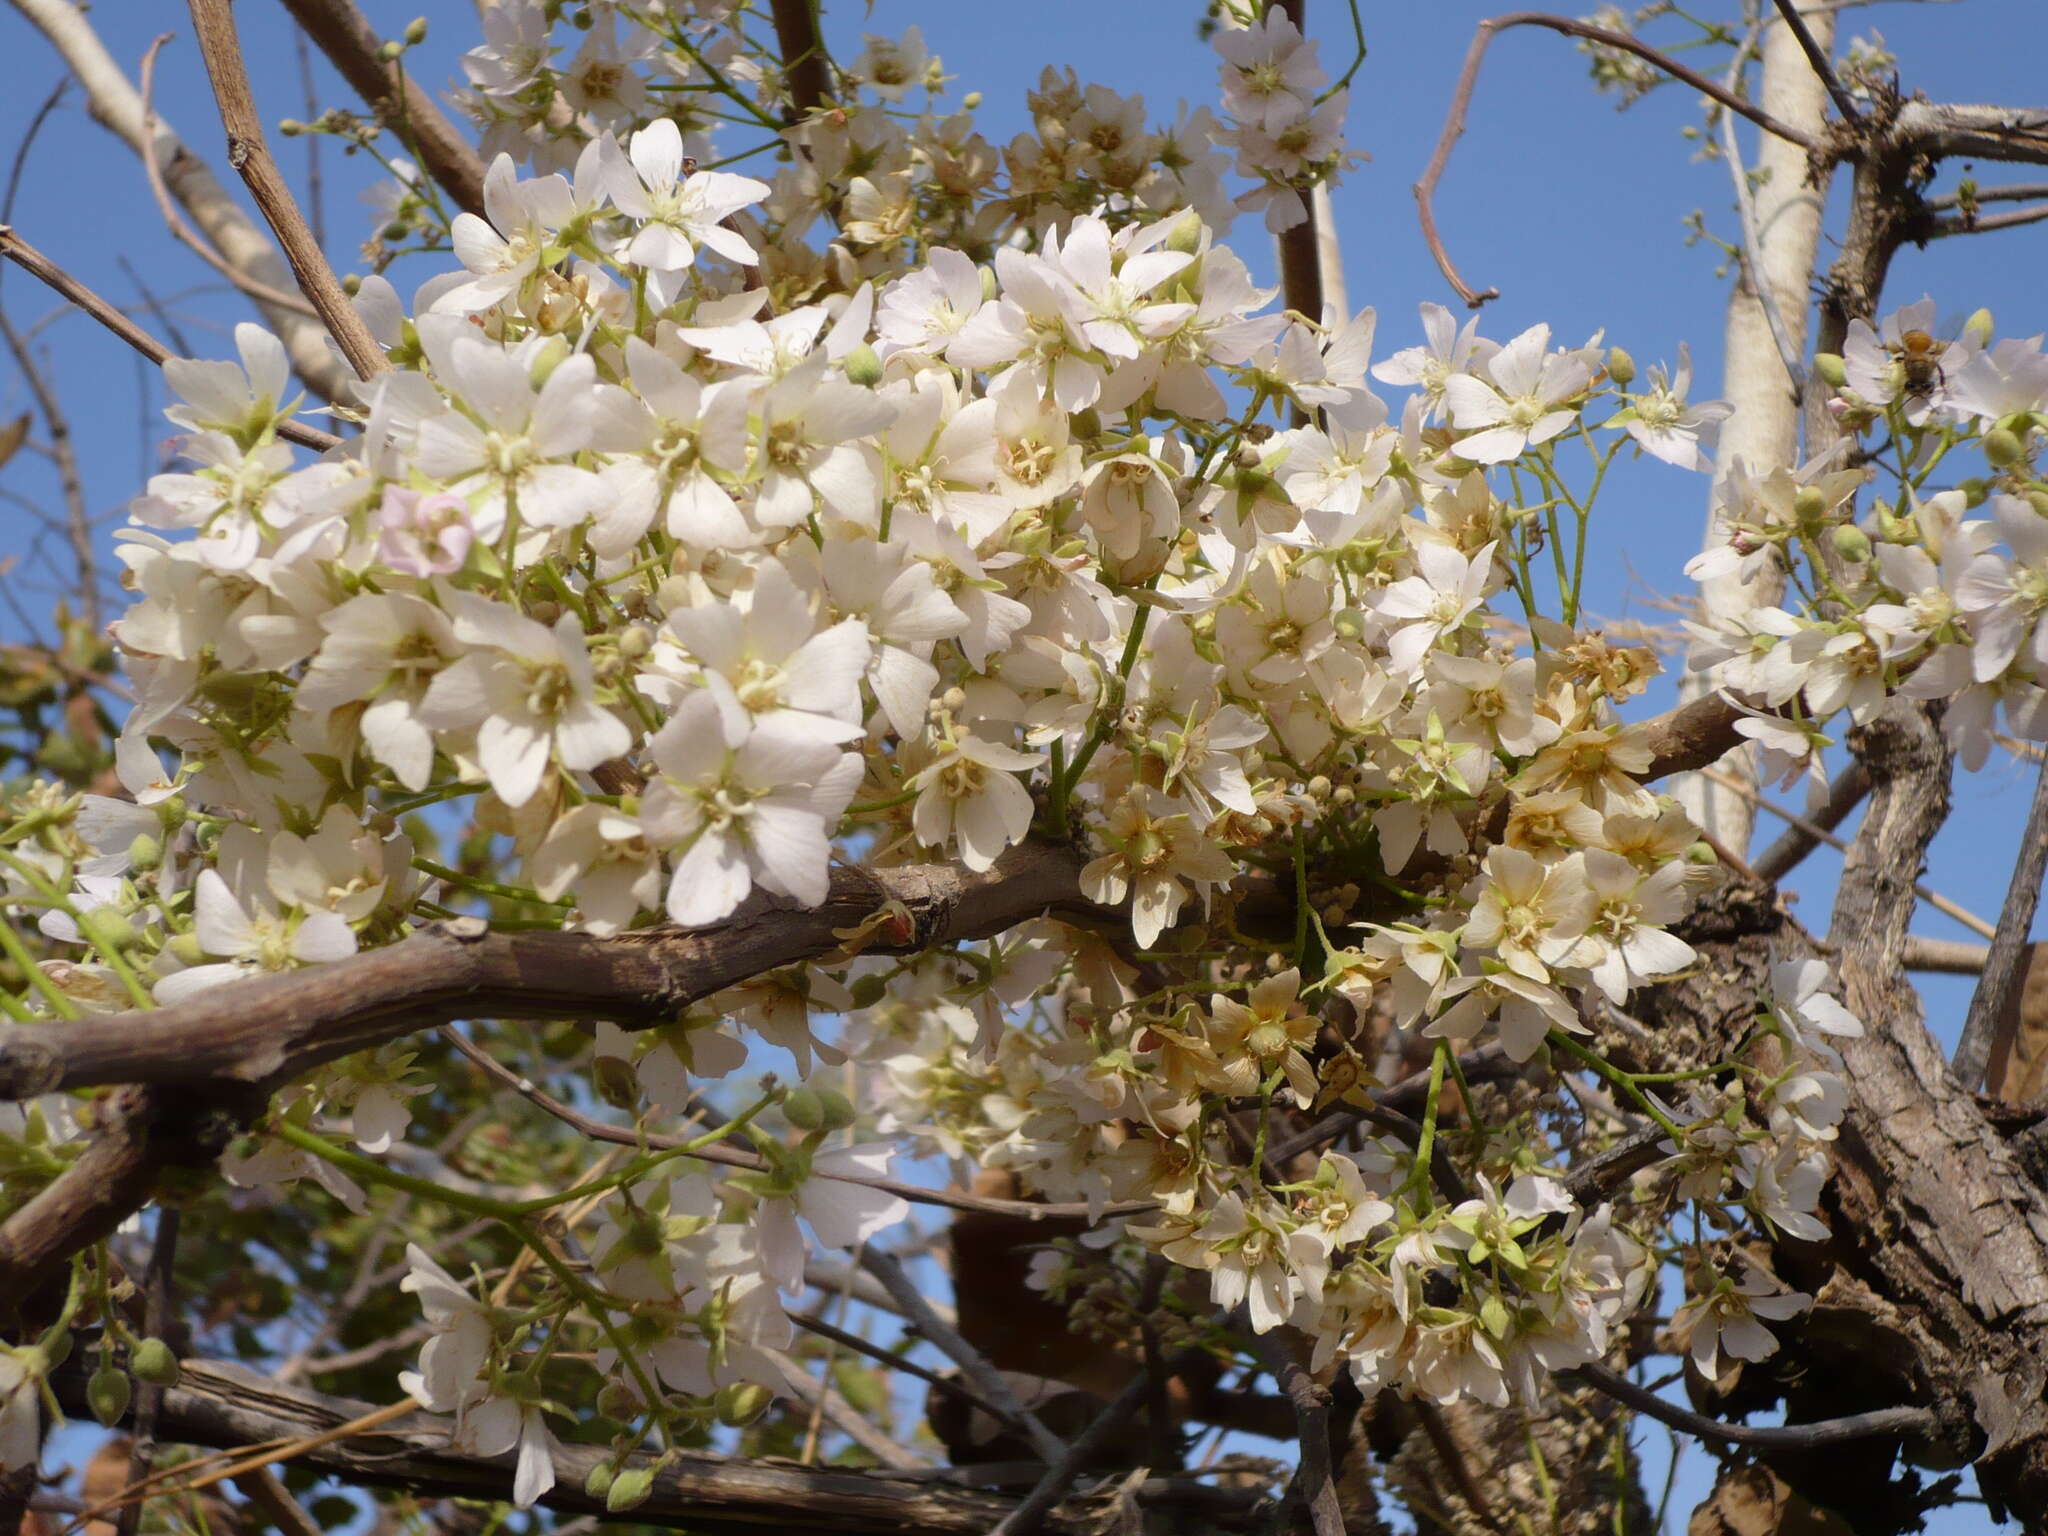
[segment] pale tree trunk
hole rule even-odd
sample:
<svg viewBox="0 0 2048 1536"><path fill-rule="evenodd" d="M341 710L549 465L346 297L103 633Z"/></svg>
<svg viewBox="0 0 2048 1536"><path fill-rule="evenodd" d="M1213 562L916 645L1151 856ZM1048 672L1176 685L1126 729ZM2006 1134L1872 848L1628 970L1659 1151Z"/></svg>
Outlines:
<svg viewBox="0 0 2048 1536"><path fill-rule="evenodd" d="M1720 396L1735 407L1722 431L1703 544L1710 548L1724 537L1719 507L1728 467L1738 460L1754 473L1797 463L1801 404L1757 289L1771 296L1794 358L1803 356L1808 334L1809 299L1822 223L1825 186L1809 186L1807 154L1798 146L1764 133L1754 165L1760 176L1754 195L1756 246L1730 297L1724 336L1724 374ZM1816 135L1825 120L1828 92L1788 27L1779 22L1766 27L1762 45L1761 106L1776 119ZM1691 773L1675 782L1674 792L1696 822L1732 851L1743 852L1749 843L1755 811L1748 797ZM1701 583L1700 602L1706 623L1778 601L1783 579L1774 569L1746 582L1731 576ZM1807 13L1807 24L1823 51L1832 45L1834 18L1831 10ZM1746 749L1728 759L1725 770L1745 784L1754 784L1754 769ZM1681 700L1689 701L1707 691L1699 673L1689 673L1681 682Z"/></svg>

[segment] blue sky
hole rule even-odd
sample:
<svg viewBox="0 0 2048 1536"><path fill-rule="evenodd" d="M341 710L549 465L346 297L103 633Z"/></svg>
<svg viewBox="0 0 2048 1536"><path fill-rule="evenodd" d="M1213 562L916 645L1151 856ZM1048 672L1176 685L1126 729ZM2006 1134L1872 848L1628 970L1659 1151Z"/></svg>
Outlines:
<svg viewBox="0 0 2048 1536"><path fill-rule="evenodd" d="M1591 89L1582 59L1566 39L1525 29L1496 41L1437 207L1447 243L1474 284L1501 288L1483 329L1502 340L1540 319L1571 342L1600 330L1644 364L1674 359L1679 341L1690 341L1703 396L1715 392L1726 285L1716 247L1687 244L1685 221L1696 209L1724 237L1735 228L1725 167L1698 160L1681 130L1698 122L1696 97L1669 87L1622 114ZM1176 102L1214 103L1214 57L1196 37L1199 0L874 1L828 4L828 41L841 58L857 52L860 33L921 25L960 92L982 90L981 127L998 144L1029 124L1022 98L1045 64L1075 64L1084 80L1144 94L1155 119L1170 118ZM1350 140L1373 158L1351 173L1335 197L1350 303L1378 308L1380 355L1413 339L1418 302L1455 302L1422 244L1409 190L1431 151L1473 24L1496 8L1463 0L1361 4L1370 55L1353 82ZM88 118L75 88L49 123L25 166L12 220L29 240L162 336L167 328L142 309L145 285L197 354L232 355L227 331L249 308L162 230L137 160ZM80 316L59 316L24 273L8 272L0 293L17 325L31 328L81 445L87 500L106 531L159 459L163 389L128 351ZM2048 10L2039 0L1917 1L1844 10L1843 34L1879 28L1900 58L1905 85L1939 99L2025 103L2039 99ZM1602 504L1589 588L1595 613L1655 617L1645 599L1681 592L1705 509L1706 479L1654 466L1615 477ZM1992 306L2003 335L2048 331L2048 225L1903 251L1892 269L1890 305L1933 293L1944 314ZM1957 778L1957 813L1935 847L1927 882L1981 916L1996 918L2030 785L2023 771L1997 759L1981 774ZM102 0L91 13L111 51L131 70L160 29L180 32L159 65L159 110L228 179L203 70L180 8L139 0ZM14 145L63 70L54 52L13 9L0 9L0 144ZM252 3L236 7L265 115L310 117L282 7ZM0 472L0 556L57 552L28 507L57 508L57 485L45 462L26 452ZM329 252L343 271L371 225L357 194L375 179L375 165L322 147ZM429 7L434 33L410 63L425 82L444 85L469 34L467 6ZM1339 0L1309 0L1310 25L1333 75L1351 58L1351 17ZM1823 852L1793 880L1805 921L1821 928L1838 860ZM1970 994L1967 981L1937 977L1923 989L1938 1036L1951 1041ZM44 613L56 588L31 559L1 578L29 615ZM1271 273L1271 242L1247 219L1232 239L1257 272ZM360 1L386 36L420 12L421 2ZM30 406L24 380L0 361L0 421ZM319 104L352 105L347 89L315 59ZM1945 939L1971 936L1949 918L1923 908L1917 931ZM282 164L303 183L303 142L272 140ZM1953 1514L1942 1531L1983 1530L1982 1522ZM19 633L17 619L0 609L0 637Z"/></svg>

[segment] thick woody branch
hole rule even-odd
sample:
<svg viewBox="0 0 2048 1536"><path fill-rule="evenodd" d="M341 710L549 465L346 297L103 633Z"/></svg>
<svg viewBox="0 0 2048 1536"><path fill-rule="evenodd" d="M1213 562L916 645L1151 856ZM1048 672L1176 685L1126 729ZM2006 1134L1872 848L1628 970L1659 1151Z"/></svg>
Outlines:
<svg viewBox="0 0 2048 1536"><path fill-rule="evenodd" d="M463 210L482 216L485 167L464 132L442 112L430 93L420 87L403 68L402 61L383 58L382 41L351 0L281 0L287 10L345 80L384 125L400 135L428 175Z"/></svg>
<svg viewBox="0 0 2048 1536"><path fill-rule="evenodd" d="M765 1530L801 1530L831 1536L983 1536L1016 1506L1007 1498L946 1484L944 1477L736 1460L685 1452L672 1455L655 1475L649 1498L630 1515L635 1523L682 1528L712 1536L754 1536ZM311 1439L371 1413L370 1405L275 1384L223 1362L186 1361L178 1384L164 1392L158 1434L166 1441L221 1448ZM463 1454L448 1446L450 1421L416 1413L364 1434L317 1444L294 1457L296 1463L356 1484L399 1487L419 1496L505 1502L512 1496L515 1455L492 1458ZM606 1448L560 1444L554 1454L558 1483L540 1502L557 1513L606 1516L605 1502L582 1491L590 1471L607 1458ZM1243 1530L1250 1503L1212 1497L1215 1491L1182 1480L1150 1479L1136 1490L1139 1503L1167 1506L1198 1498L1205 1518ZM86 1417L84 1372L67 1368L53 1382L67 1411ZM1054 1515L1049 1524L1059 1532L1081 1532L1088 1522Z"/></svg>
<svg viewBox="0 0 2048 1536"><path fill-rule="evenodd" d="M189 8L226 132L230 165L236 168L284 251L300 290L312 304L360 378L367 380L392 366L342 288L268 150L239 43L230 0L189 0Z"/></svg>
<svg viewBox="0 0 2048 1536"><path fill-rule="evenodd" d="M273 289L290 289L292 275L269 238L196 154L183 144L161 117L148 124L139 91L105 48L84 12L69 0L11 0L14 5L58 50L86 91L90 116L124 141L139 157L149 143L171 194L201 232L226 259L255 282ZM324 325L289 309L257 300L255 304L265 323L283 342L297 378L324 401L344 398L350 390L347 368L329 350Z"/></svg>
<svg viewBox="0 0 2048 1536"><path fill-rule="evenodd" d="M0 255L22 267L158 366L176 355L101 297L69 275L10 226L0 225ZM281 438L321 451L338 446L342 440L335 435L289 421L277 429Z"/></svg>
<svg viewBox="0 0 2048 1536"><path fill-rule="evenodd" d="M1900 108L1891 130L1893 136L1931 159L1962 158L2015 163L2048 164L2048 108L2013 108L1991 105L1949 104L1907 101Z"/></svg>
<svg viewBox="0 0 2048 1536"><path fill-rule="evenodd" d="M1047 912L1094 913L1079 892L1080 854L1068 849L1025 844L980 876L944 864L875 870L836 869L826 903L806 911L758 898L727 922L694 931L662 927L605 938L562 932L470 933L463 922L438 925L398 944L333 964L237 983L169 1008L10 1029L0 1036L0 1098L120 1081L196 1088L231 1083L271 1088L319 1064L417 1030L465 1017L606 1018L632 1029L674 1020L691 1003L766 971L840 951L873 918L864 947L878 953L911 953L939 944L985 937Z"/></svg>
<svg viewBox="0 0 2048 1536"><path fill-rule="evenodd" d="M1413 188L1425 240L1443 275L1466 304L1475 309L1499 295L1497 287L1477 291L1465 282L1447 253L1434 217L1433 197L1456 143L1464 131L1481 64L1495 35L1515 27L1532 26L1600 44L1635 56L1775 135L1821 156L1828 146L1667 55L1629 35L1564 16L1523 10L1481 21L1468 49L1439 140L1423 175Z"/></svg>

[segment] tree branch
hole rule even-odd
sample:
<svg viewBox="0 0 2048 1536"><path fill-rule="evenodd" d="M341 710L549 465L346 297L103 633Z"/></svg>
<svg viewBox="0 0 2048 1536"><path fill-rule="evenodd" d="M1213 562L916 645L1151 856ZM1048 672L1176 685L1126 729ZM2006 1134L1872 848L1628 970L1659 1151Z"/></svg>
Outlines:
<svg viewBox="0 0 2048 1536"><path fill-rule="evenodd" d="M1468 48L1442 132L1422 177L1413 187L1425 240L1443 275L1466 304L1476 309L1498 295L1499 289L1474 290L1463 280L1447 253L1434 219L1433 196L1456 143L1464 131L1480 67L1494 35L1519 26L1534 26L1611 47L1641 59L1771 133L1820 156L1828 153L1826 144L1758 108L1717 83L1629 35L1559 15L1524 10L1484 20L1479 25Z"/></svg>
<svg viewBox="0 0 2048 1536"><path fill-rule="evenodd" d="M629 1516L635 1522L683 1528L713 1536L756 1536L765 1529L802 1530L828 1536L983 1536L1016 1506L1011 1499L948 1485L944 1471L923 1475L764 1463L685 1452L673 1454L654 1476L650 1497ZM165 1390L160 1422L163 1439L223 1448L310 1439L367 1415L371 1405L279 1385L221 1361L184 1361L179 1384ZM449 1421L417 1412L363 1434L312 1446L294 1459L298 1464L356 1483L404 1488L420 1496L510 1501L516 1453L493 1458L462 1454L448 1446ZM553 1452L559 1481L541 1504L560 1513L606 1515L604 1500L583 1493L585 1478L610 1455L606 1448L559 1443ZM1141 1503L1171 1506L1186 1496L1202 1497L1205 1518L1243 1530L1250 1503L1213 1497L1218 1491L1183 1480L1151 1479L1136 1491ZM67 1411L86 1418L85 1372L75 1364L57 1373L52 1383ZM1079 1536L1089 1522L1055 1517L1054 1529ZM634 1457L632 1465L651 1465L651 1458Z"/></svg>
<svg viewBox="0 0 2048 1536"><path fill-rule="evenodd" d="M1962 1087L1974 1091L1982 1086L1998 1026L2019 979L2048 862L2048 758L2041 764L2006 897L1990 945L1989 955L1973 995L1951 1066Z"/></svg>
<svg viewBox="0 0 2048 1536"><path fill-rule="evenodd" d="M1795 0L1775 0L1778 11L1834 103L1844 122L1852 125L1860 122L1860 115L1853 100L1839 80L1826 53L1818 43L1803 17Z"/></svg>
<svg viewBox="0 0 2048 1536"><path fill-rule="evenodd" d="M269 153L242 56L230 0L189 0L189 8L227 136L229 164L237 169L284 251L300 290L309 299L361 379L369 380L392 366L348 298L307 225L288 186Z"/></svg>
<svg viewBox="0 0 2048 1536"><path fill-rule="evenodd" d="M1914 1407L1892 1407L1813 1423L1776 1426L1753 1426L1714 1419L1676 1405L1602 1363L1586 1363L1559 1374L1574 1375L1609 1396L1644 1415L1712 1443L1771 1451L1806 1451L1872 1438L1926 1436L1937 1430L1938 1420L1930 1410Z"/></svg>
<svg viewBox="0 0 2048 1536"><path fill-rule="evenodd" d="M829 61L818 26L817 0L771 0L772 17L793 115L789 120L794 124L833 102Z"/></svg>
<svg viewBox="0 0 2048 1536"><path fill-rule="evenodd" d="M430 93L420 87L404 69L402 60L387 60L381 55L382 41L351 0L282 0L284 7L384 126L397 133L429 176L464 211L483 216L485 167L466 135L440 109Z"/></svg>
<svg viewBox="0 0 2048 1536"><path fill-rule="evenodd" d="M1860 760L1854 759L1830 781L1824 803L1803 819L1791 822L1784 833L1764 850L1753 866L1759 877L1775 883L1795 868L1866 798L1870 787L1868 774Z"/></svg>
<svg viewBox="0 0 2048 1536"><path fill-rule="evenodd" d="M158 366L175 355L101 297L70 276L10 226L0 224L0 255L22 267ZM277 429L280 437L320 451L340 446L342 438L295 422L285 422Z"/></svg>
<svg viewBox="0 0 2048 1536"><path fill-rule="evenodd" d="M269 239L199 157L186 148L159 115L153 130L146 124L139 92L107 51L83 11L69 0L10 0L13 4L56 48L86 90L90 115L139 154L149 139L168 186L185 212L228 261L256 281L277 290L290 287L291 273ZM325 327L307 317L259 300L256 306L266 325L281 338L296 374L309 390L326 402L345 397L350 388L346 368L328 347Z"/></svg>
<svg viewBox="0 0 2048 1536"><path fill-rule="evenodd" d="M1278 1330L1254 1337L1255 1349L1294 1409L1301 1455L1293 1484L1294 1493L1307 1508L1315 1536L1346 1536L1346 1526L1336 1487L1329 1445L1330 1392L1315 1380L1297 1358L1284 1333L1292 1330Z"/></svg>

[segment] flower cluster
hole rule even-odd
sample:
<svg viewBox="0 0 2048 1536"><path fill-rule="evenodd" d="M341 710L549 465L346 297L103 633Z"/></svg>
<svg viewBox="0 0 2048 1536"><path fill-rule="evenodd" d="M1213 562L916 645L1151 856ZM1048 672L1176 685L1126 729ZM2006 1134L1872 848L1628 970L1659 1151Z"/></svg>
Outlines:
<svg viewBox="0 0 2048 1536"><path fill-rule="evenodd" d="M946 863L995 886L1028 844L1064 857L1095 926L1037 917L994 937L891 958L866 951L887 903L834 954L749 979L638 1035L599 1026L591 1077L608 1103L667 1122L769 1045L793 1058L798 1080L707 1135L753 1148L715 1181L667 1147L578 1187L588 1269L555 1268L530 1307L474 1292L421 1252L410 1267L432 1336L407 1387L478 1454L517 1451L523 1503L553 1482L543 1371L565 1329L584 1327L621 1442L747 1416L778 1382L808 1248L860 1245L905 1214L886 1177L892 1150L976 1163L1100 1213L1112 1248L1172 1259L1254 1332L1292 1325L1366 1385L1495 1403L1606 1353L1654 1274L1654 1237L1562 1173L1595 1126L1544 1109L1532 1085L1566 1059L1627 1100L1601 1123L1662 1127L1665 1200L1808 1239L1844 1094L1832 1039L1859 1032L1814 965L1782 968L1732 1054L1661 1097L1603 1050L1632 996L1695 965L1678 925L1713 856L1653 776L1649 733L1622 717L1659 663L1580 619L1592 506L1563 465L1568 444L1601 476L1624 451L1707 470L1723 405L1689 399L1691 378L1534 328L1498 342L1426 305L1421 343L1376 360L1373 311L1330 326L1280 310L1215 233L1230 211L1214 143L1229 144L1274 229L1339 165L1342 100L1278 7L1218 35L1225 115L1148 132L1140 103L1049 74L1033 104L1040 130L995 155L961 119L904 121L897 104L943 79L919 37L872 41L848 75L871 100L795 125L774 181L697 167L698 127L647 107L673 81L749 103L747 59L711 4L645 28L606 7L559 68L543 6L506 0L464 65L493 160L483 213L452 221L454 268L407 295L371 276L355 304L392 364L343 412L360 431L310 462L279 439L296 406L278 341L244 325L234 362L168 363L184 468L153 477L118 545L134 600L113 627L136 698L116 759L125 795L15 803L0 879L68 956L37 968L19 1012L69 1015L190 1002L244 977L334 962L475 909L604 938L667 923L698 931L828 897L834 868ZM1889 691L1950 698L1946 729L1981 760L2000 700L2015 732L2048 738L2048 532L2030 458L2048 403L2041 343L1935 340L1918 310L1856 333L1833 371L1846 428L1889 430L1902 462L1898 501L1856 521L1861 471L1750 465L1729 476L1728 539L1694 574L1787 570L1807 601L1704 630L1700 652L1777 769L1808 763L1830 717L1864 718ZM423 1076L391 1046L323 1068L225 1161L248 1187L314 1176L351 1201L405 1134ZM1685 1321L1702 1370L1769 1352L1760 1324L1797 1306L1766 1281L1702 1273ZM1428 1073L1419 1125L1344 1153L1292 1137L1403 1069L1407 1049ZM1499 1123L1452 1132L1450 1080L1505 1059ZM1937 490L1932 470L1963 439L1981 440L1993 481ZM20 1392L6 1388L0 1464L15 1454ZM800 236L827 213L841 232L821 253Z"/></svg>

